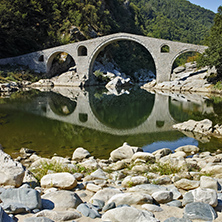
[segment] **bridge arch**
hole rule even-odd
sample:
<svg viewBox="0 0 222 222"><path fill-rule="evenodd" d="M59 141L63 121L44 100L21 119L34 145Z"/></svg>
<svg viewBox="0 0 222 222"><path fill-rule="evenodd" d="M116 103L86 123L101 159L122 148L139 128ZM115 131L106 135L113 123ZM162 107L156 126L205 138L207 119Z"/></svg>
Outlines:
<svg viewBox="0 0 222 222"><path fill-rule="evenodd" d="M157 59L154 52L150 49L149 48L144 42L139 39L132 36L126 35L128 36L123 35L112 37L110 38L105 40L96 47L91 54L88 61L89 67L89 79L93 73L93 66L96 59L101 51L107 46L113 43L120 41L131 41L139 44L144 47L151 56L154 62L155 69L156 69L156 65L155 62Z"/></svg>
<svg viewBox="0 0 222 222"><path fill-rule="evenodd" d="M57 55L62 54L60 53L65 53L70 56L73 60L76 65L76 62L74 58L71 54L72 53L70 53L66 50L58 50L56 51L55 51L50 54L49 55L47 59L46 60L46 73L50 73L49 72L52 66L53 61Z"/></svg>
<svg viewBox="0 0 222 222"><path fill-rule="evenodd" d="M87 56L88 52L87 47L86 47L82 45L78 47L78 56Z"/></svg>
<svg viewBox="0 0 222 222"><path fill-rule="evenodd" d="M162 44L160 47L160 52L163 53L170 53L170 46L167 44Z"/></svg>
<svg viewBox="0 0 222 222"><path fill-rule="evenodd" d="M194 52L202 54L204 51L203 49L188 48L183 50L182 50L174 56L170 63L171 70L172 70L173 64L178 57L183 54L189 52Z"/></svg>

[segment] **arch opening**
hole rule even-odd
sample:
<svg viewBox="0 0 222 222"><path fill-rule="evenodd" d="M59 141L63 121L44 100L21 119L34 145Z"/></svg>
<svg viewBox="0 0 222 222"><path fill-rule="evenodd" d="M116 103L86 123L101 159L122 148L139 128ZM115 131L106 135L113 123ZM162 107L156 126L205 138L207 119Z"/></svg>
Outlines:
<svg viewBox="0 0 222 222"><path fill-rule="evenodd" d="M80 122L84 123L88 121L88 114L84 113L79 113L79 118Z"/></svg>
<svg viewBox="0 0 222 222"><path fill-rule="evenodd" d="M173 80L180 77L180 74L186 72L196 72L197 69L196 62L201 53L194 50L187 50L185 51L180 53L176 56L172 62L171 67L171 80Z"/></svg>
<svg viewBox="0 0 222 222"><path fill-rule="evenodd" d="M146 47L141 43L133 39L132 40L126 39L115 39L105 43L97 49L92 58L90 66L90 72L89 79L95 79L99 82L107 82L116 77L117 76L121 76L125 78L129 77L129 78L135 82L147 82L151 81L156 78L156 68L153 57Z"/></svg>
<svg viewBox="0 0 222 222"><path fill-rule="evenodd" d="M167 45L163 45L160 50L161 53L169 53L170 51L170 47Z"/></svg>
<svg viewBox="0 0 222 222"><path fill-rule="evenodd" d="M72 56L65 52L63 52L59 51L52 54L49 58L47 62L47 77L50 78L54 76L56 76L68 71L69 70L76 71L76 67L75 66L76 64Z"/></svg>
<svg viewBox="0 0 222 222"><path fill-rule="evenodd" d="M87 56L87 48L85 46L82 46L78 47L78 56Z"/></svg>
<svg viewBox="0 0 222 222"><path fill-rule="evenodd" d="M41 55L38 59L39 62L44 62L44 55Z"/></svg>
<svg viewBox="0 0 222 222"><path fill-rule="evenodd" d="M51 93L50 92L49 101L49 105L51 109L56 115L61 116L67 116L71 114L75 111L77 104L77 102L75 101L70 100L70 99L59 94Z"/></svg>
<svg viewBox="0 0 222 222"><path fill-rule="evenodd" d="M154 95L142 89L135 89L135 88L131 90L130 94L124 94L117 96L113 94L105 93L103 89L99 92L96 88L91 89L89 94L90 102L90 106L96 118L104 125L113 129L132 129L137 127L146 121L152 112L154 104L155 99Z"/></svg>

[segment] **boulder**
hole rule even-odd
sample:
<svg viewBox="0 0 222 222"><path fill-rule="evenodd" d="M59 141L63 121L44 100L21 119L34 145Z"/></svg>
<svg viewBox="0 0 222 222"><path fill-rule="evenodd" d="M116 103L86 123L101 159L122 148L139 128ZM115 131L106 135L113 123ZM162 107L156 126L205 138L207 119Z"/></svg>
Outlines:
<svg viewBox="0 0 222 222"><path fill-rule="evenodd" d="M22 184L24 175L25 175L25 171L21 163L18 162L13 160L10 155L9 155L5 153L0 149L0 185L4 185L4 186L8 185L16 187L18 187Z"/></svg>
<svg viewBox="0 0 222 222"><path fill-rule="evenodd" d="M178 73L185 71L186 67L182 66L180 66L176 68L172 71L177 74Z"/></svg>
<svg viewBox="0 0 222 222"><path fill-rule="evenodd" d="M140 185L137 185L129 189L130 192L139 192L146 193L150 195L151 195L156 192L161 191L167 191L167 188L163 186L152 184L144 184Z"/></svg>
<svg viewBox="0 0 222 222"><path fill-rule="evenodd" d="M103 212L105 212L111 209L112 209L116 208L116 204L113 202L108 203L110 204L105 205L102 209Z"/></svg>
<svg viewBox="0 0 222 222"><path fill-rule="evenodd" d="M43 210L36 214L36 217L45 217L55 221L64 221L77 219L81 217L81 214L77 213L79 212L73 211L58 211L52 210L54 211L50 210Z"/></svg>
<svg viewBox="0 0 222 222"><path fill-rule="evenodd" d="M218 189L218 181L215 179L211 177L207 176L201 176L200 179L200 186L203 190L205 188L214 189L216 192Z"/></svg>
<svg viewBox="0 0 222 222"><path fill-rule="evenodd" d="M126 176L122 182L122 186L127 187L129 187L141 184L145 184L149 183L149 179L148 181L147 177L141 176L127 176L127 178Z"/></svg>
<svg viewBox="0 0 222 222"><path fill-rule="evenodd" d="M181 198L182 196L182 195L179 190L174 186L176 185L171 184L173 185L167 185L166 188L173 193L173 199L176 200Z"/></svg>
<svg viewBox="0 0 222 222"><path fill-rule="evenodd" d="M103 210L101 209L105 206L105 202L101 200L95 199L94 198L92 202L93 206L97 206L95 207L99 210L97 211Z"/></svg>
<svg viewBox="0 0 222 222"><path fill-rule="evenodd" d="M54 222L54 221L48 218L44 217L28 217L30 218L26 218L25 217L24 222Z"/></svg>
<svg viewBox="0 0 222 222"><path fill-rule="evenodd" d="M96 207L95 207L91 204L85 203L80 204L77 208L77 212L78 210L83 215L87 217L89 217L93 219L98 218L96 217L100 218L101 216L97 210Z"/></svg>
<svg viewBox="0 0 222 222"><path fill-rule="evenodd" d="M74 192L61 190L62 191L58 191L49 193L42 195L42 208L45 209L65 209L76 208L80 203L81 205L82 201L79 196L75 193Z"/></svg>
<svg viewBox="0 0 222 222"><path fill-rule="evenodd" d="M186 218L181 218L171 217L163 221L166 222L193 222L191 220Z"/></svg>
<svg viewBox="0 0 222 222"><path fill-rule="evenodd" d="M187 204L184 210L184 217L189 219L191 220L195 220L212 221L216 219L217 215L213 208L208 204L199 202L197 202L193 203Z"/></svg>
<svg viewBox="0 0 222 222"><path fill-rule="evenodd" d="M153 203L153 198L148 194L141 193L137 192L133 193L125 193L117 194L111 197L108 202L107 204L114 202L116 206L125 204L130 205L136 204Z"/></svg>
<svg viewBox="0 0 222 222"><path fill-rule="evenodd" d="M3 209L0 205L0 221L3 222L14 222L14 220L10 217L8 215Z"/></svg>
<svg viewBox="0 0 222 222"><path fill-rule="evenodd" d="M216 191L212 189L204 189L198 188L196 189L188 192L184 195L183 202L183 206L184 206L190 203L195 202L199 202L206 203L212 206L212 207L216 207L218 203L218 196Z"/></svg>
<svg viewBox="0 0 222 222"><path fill-rule="evenodd" d="M206 135L212 133L212 129L213 129L212 125L212 121L208 120L209 119L205 119L201 121L199 121L189 120L185 122L173 125L173 128L183 131L191 131Z"/></svg>
<svg viewBox="0 0 222 222"><path fill-rule="evenodd" d="M132 147L130 146L126 143L124 143L123 146L120 147L114 150L110 153L110 157L112 161L116 162L116 161L124 159L128 159L132 158L133 154L137 152L142 151L141 148L137 147Z"/></svg>
<svg viewBox="0 0 222 222"><path fill-rule="evenodd" d="M101 187L97 185L92 183L88 183L86 186L86 189L92 192L96 192L95 193L100 190L101 190Z"/></svg>
<svg viewBox="0 0 222 222"><path fill-rule="evenodd" d="M152 204L143 204L142 207L144 209L151 212L160 212L164 210L160 207L156 205Z"/></svg>
<svg viewBox="0 0 222 222"><path fill-rule="evenodd" d="M152 153L155 157L157 160L172 153L172 151L168 148L165 148L157 150Z"/></svg>
<svg viewBox="0 0 222 222"><path fill-rule="evenodd" d="M82 160L91 156L89 152L85 149L81 147L78 148L73 152L72 159L76 161L82 161Z"/></svg>
<svg viewBox="0 0 222 222"><path fill-rule="evenodd" d="M159 192L154 192L152 195L153 199L158 203L167 203L173 200L173 193L170 191L157 191Z"/></svg>
<svg viewBox="0 0 222 222"><path fill-rule="evenodd" d="M168 176L161 176L159 177L158 177L154 179L152 179L152 183L160 185L166 184L170 184L172 182L170 177Z"/></svg>
<svg viewBox="0 0 222 222"><path fill-rule="evenodd" d="M110 221L127 222L125 221L133 222L137 221L144 222L148 222L146 221L153 222L159 222L159 220L154 218L152 214L152 213L149 212L145 210L139 210L133 207L125 206L121 207L120 207L112 209L108 211L103 214L102 219L104 221Z"/></svg>
<svg viewBox="0 0 222 222"><path fill-rule="evenodd" d="M78 164L81 166L87 168L85 169L93 170L98 169L99 166L96 160L94 159L86 159L86 160Z"/></svg>
<svg viewBox="0 0 222 222"><path fill-rule="evenodd" d="M201 169L201 172L205 172L206 173L215 175L220 174L221 174L222 170L222 164L214 164L208 163L205 167Z"/></svg>
<svg viewBox="0 0 222 222"><path fill-rule="evenodd" d="M123 169L127 167L127 163L123 160L119 160L121 161L118 161L114 163L110 164L108 168L112 170L117 171Z"/></svg>
<svg viewBox="0 0 222 222"><path fill-rule="evenodd" d="M186 146L181 146L176 149L175 152L182 151L186 153L187 155L194 154L198 153L199 152L199 148L197 146L191 145L184 145Z"/></svg>
<svg viewBox="0 0 222 222"><path fill-rule="evenodd" d="M167 203L166 205L168 206L175 207L182 208L182 202L178 200L174 200L172 201Z"/></svg>
<svg viewBox="0 0 222 222"><path fill-rule="evenodd" d="M42 177L41 181L40 182L42 187L46 188L55 187L61 189L71 190L72 189L77 186L77 181L75 177L71 174L66 172L62 173L58 173L48 174Z"/></svg>
<svg viewBox="0 0 222 222"><path fill-rule="evenodd" d="M190 180L186 179L184 179L184 178L180 180L174 183L174 184L178 189L191 190L196 188L199 187L200 183L199 181Z"/></svg>
<svg viewBox="0 0 222 222"><path fill-rule="evenodd" d="M178 151L172 154L170 154L171 159L172 158L176 158L180 157L184 158L188 155L184 152L182 151Z"/></svg>
<svg viewBox="0 0 222 222"><path fill-rule="evenodd" d="M131 78L126 78L126 79L119 76L116 77L107 83L105 87L108 88L117 88L125 86L131 86L132 84L131 80L129 79Z"/></svg>
<svg viewBox="0 0 222 222"><path fill-rule="evenodd" d="M13 188L9 188L11 189L7 189L0 194L0 198L3 203L2 204L3 208L7 209L9 213L19 212L27 212L31 210L37 209L41 209L42 205L41 197L39 192L33 189L29 188L19 188L17 189Z"/></svg>
<svg viewBox="0 0 222 222"><path fill-rule="evenodd" d="M144 173L149 171L149 166L145 164L139 164L141 165L136 165L132 167L131 171L132 171L136 173Z"/></svg>
<svg viewBox="0 0 222 222"><path fill-rule="evenodd" d="M91 173L90 176L92 180L101 179L99 180L104 180L108 179L105 172L101 169L97 169L97 170Z"/></svg>
<svg viewBox="0 0 222 222"><path fill-rule="evenodd" d="M154 163L155 161L155 156L152 154L145 152L137 152L135 153L134 153L131 159L131 161L135 161L136 159L140 159L150 163Z"/></svg>
<svg viewBox="0 0 222 222"><path fill-rule="evenodd" d="M97 192L90 200L91 203L94 199L98 199L101 200L105 202L107 201L113 196L117 194L123 193L118 189L114 188L104 188L104 189Z"/></svg>

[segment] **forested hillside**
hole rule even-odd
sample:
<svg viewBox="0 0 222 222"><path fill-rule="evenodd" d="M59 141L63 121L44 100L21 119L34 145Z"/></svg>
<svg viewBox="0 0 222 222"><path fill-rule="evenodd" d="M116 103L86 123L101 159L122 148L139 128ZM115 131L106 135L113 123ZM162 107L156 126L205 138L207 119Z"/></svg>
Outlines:
<svg viewBox="0 0 222 222"><path fill-rule="evenodd" d="M186 0L131 0L130 6L137 12L137 17L135 15L135 20L140 16L142 23L139 24L145 35L153 37L166 39L198 44L202 43L205 36L209 31L209 30L212 25L215 14L214 13L199 6L192 4Z"/></svg>
<svg viewBox="0 0 222 222"><path fill-rule="evenodd" d="M0 0L0 58L18 55L50 47L91 38L103 35L119 32L126 32L185 42L196 43L201 43L213 23L214 13L192 4L186 0L132 0L128 1L122 0Z"/></svg>

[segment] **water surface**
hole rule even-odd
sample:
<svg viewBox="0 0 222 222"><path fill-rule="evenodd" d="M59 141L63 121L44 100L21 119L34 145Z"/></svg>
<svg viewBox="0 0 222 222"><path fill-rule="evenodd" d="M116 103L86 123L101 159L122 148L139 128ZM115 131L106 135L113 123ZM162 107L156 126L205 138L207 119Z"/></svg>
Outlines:
<svg viewBox="0 0 222 222"><path fill-rule="evenodd" d="M203 152L205 150L214 151L218 149L222 149L221 140L216 138L204 137L200 135L184 134L172 128L173 124L185 121L189 119L200 120L206 118L210 119L215 123L221 123L221 101L216 98L211 99L196 95L181 95L174 94L170 96L150 93L145 90L136 87L130 90L121 92L117 95L111 93L104 89L92 88L88 90L82 90L78 88L56 88L49 92L41 92L37 90L33 90L28 92L20 92L13 94L10 98L0 98L0 142L8 154L15 155L23 146L37 151L38 154L47 157L57 154L66 157L71 156L76 147L84 147L93 155L99 158L108 158L111 151L122 145L125 142L133 146L143 147L144 151L151 152L157 149L167 147L173 150L182 145L192 144L200 147Z"/></svg>

